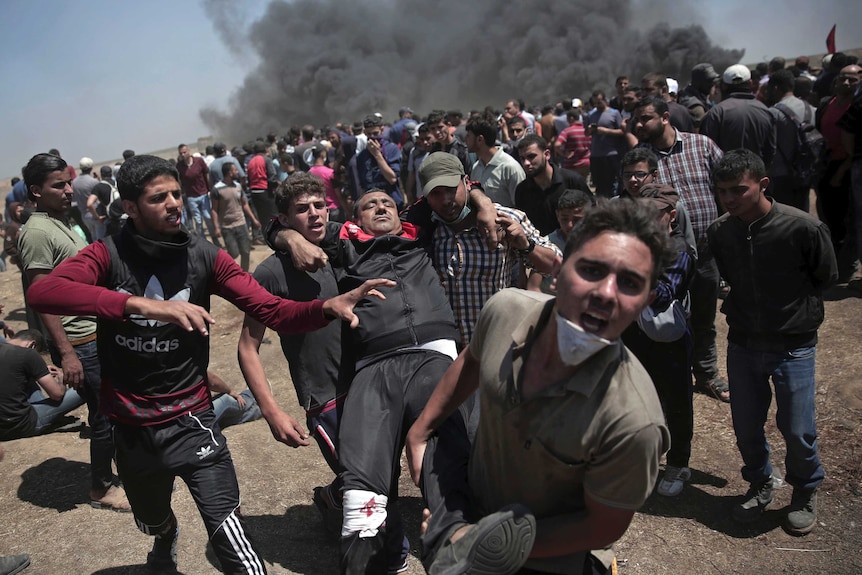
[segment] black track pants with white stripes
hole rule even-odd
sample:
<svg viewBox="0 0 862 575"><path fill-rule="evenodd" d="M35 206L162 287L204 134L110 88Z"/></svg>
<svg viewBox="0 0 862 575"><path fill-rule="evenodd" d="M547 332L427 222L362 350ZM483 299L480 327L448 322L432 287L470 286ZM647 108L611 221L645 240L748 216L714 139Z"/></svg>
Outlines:
<svg viewBox="0 0 862 575"><path fill-rule="evenodd" d="M166 424L144 427L115 424L114 435L117 457L117 466L138 526L146 534L157 535L172 518L171 497L175 478L179 477L186 483L204 521L212 546L225 574L257 575L266 573L265 567L244 529L242 521L235 512L240 502L237 478L226 440L215 422L215 417L211 409L194 414L186 414Z"/></svg>

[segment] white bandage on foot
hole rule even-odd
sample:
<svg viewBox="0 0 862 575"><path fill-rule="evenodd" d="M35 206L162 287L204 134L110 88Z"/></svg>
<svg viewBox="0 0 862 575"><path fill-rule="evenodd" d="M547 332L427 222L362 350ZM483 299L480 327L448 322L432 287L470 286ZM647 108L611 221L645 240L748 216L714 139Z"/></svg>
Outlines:
<svg viewBox="0 0 862 575"><path fill-rule="evenodd" d="M384 524L387 516L386 507L389 497L369 491L359 490L346 490L343 496L343 508L342 537L346 537L358 532L360 538L369 538L377 535L379 527Z"/></svg>

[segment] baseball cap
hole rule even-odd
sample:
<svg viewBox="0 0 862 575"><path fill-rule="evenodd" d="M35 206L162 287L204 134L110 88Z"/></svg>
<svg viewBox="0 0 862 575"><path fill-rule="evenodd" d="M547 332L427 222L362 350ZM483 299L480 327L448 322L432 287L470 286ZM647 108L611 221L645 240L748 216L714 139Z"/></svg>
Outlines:
<svg viewBox="0 0 862 575"><path fill-rule="evenodd" d="M406 107L406 106L399 109L399 116L401 116L406 113L414 114L413 110L409 107Z"/></svg>
<svg viewBox="0 0 862 575"><path fill-rule="evenodd" d="M94 166L94 162L91 158L87 157L82 157L79 163L79 167L82 169L90 169Z"/></svg>
<svg viewBox="0 0 862 575"><path fill-rule="evenodd" d="M214 151L219 152L223 152L227 149L225 144L221 142L216 142L213 146Z"/></svg>
<svg viewBox="0 0 862 575"><path fill-rule="evenodd" d="M452 187L456 187L465 175L462 163L457 157L446 152L433 152L422 162L419 168L419 180L423 187L422 189L423 195L427 195L435 188L439 186Z"/></svg>
<svg viewBox="0 0 862 575"><path fill-rule="evenodd" d="M573 98L572 101L572 107L575 108L581 108L583 107L583 103L581 99L577 98Z"/></svg>
<svg viewBox="0 0 862 575"><path fill-rule="evenodd" d="M715 71L711 63L699 63L692 68L691 73L691 77L692 83L703 81L713 81L719 78L719 76Z"/></svg>
<svg viewBox="0 0 862 575"><path fill-rule="evenodd" d="M653 183L642 186L638 191L638 200L652 205L659 210L662 211L668 208L676 208L679 196L675 189L665 184L660 184Z"/></svg>
<svg viewBox="0 0 862 575"><path fill-rule="evenodd" d="M724 72L722 76L722 82L727 85L742 84L751 81L751 74L748 66L737 64L728 67Z"/></svg>

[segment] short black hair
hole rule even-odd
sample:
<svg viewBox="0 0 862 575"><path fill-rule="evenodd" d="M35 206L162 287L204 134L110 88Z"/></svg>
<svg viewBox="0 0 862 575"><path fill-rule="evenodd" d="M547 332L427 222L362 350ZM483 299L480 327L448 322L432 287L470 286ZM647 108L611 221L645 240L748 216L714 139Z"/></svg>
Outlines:
<svg viewBox="0 0 862 575"><path fill-rule="evenodd" d="M777 90L780 94L785 94L793 91L795 79L791 71L787 69L782 69L769 74L768 87L771 89Z"/></svg>
<svg viewBox="0 0 862 575"><path fill-rule="evenodd" d="M639 100L635 107L637 109L649 106L653 106L657 115L662 115L670 110L667 103L661 96L653 95L643 97Z"/></svg>
<svg viewBox="0 0 862 575"><path fill-rule="evenodd" d="M46 340L43 334L38 329L25 329L17 332L14 335L11 339L27 342L33 342L35 351L42 353L47 350Z"/></svg>
<svg viewBox="0 0 862 575"><path fill-rule="evenodd" d="M647 162L649 167L650 171L654 171L658 169L658 159L655 153L646 147L635 147L624 155L619 166L623 167L633 165L642 162Z"/></svg>
<svg viewBox="0 0 862 575"><path fill-rule="evenodd" d="M760 156L745 148L740 148L726 152L716 165L712 174L714 182L723 182L734 181L742 178L747 171L752 178L759 180L767 176L767 171L764 162Z"/></svg>
<svg viewBox="0 0 862 575"><path fill-rule="evenodd" d="M594 194L578 189L568 189L558 198L556 206L556 210L569 209L573 209L591 207L596 205L596 200Z"/></svg>
<svg viewBox="0 0 862 575"><path fill-rule="evenodd" d="M122 165L117 174L117 186L121 199L136 202L142 193L146 184L156 177L164 175L172 177L179 182L179 175L175 163L152 155L136 155L127 159Z"/></svg>
<svg viewBox="0 0 862 575"><path fill-rule="evenodd" d="M123 151L122 155L124 160L127 160L135 156L135 154L134 150L128 149L127 149Z"/></svg>
<svg viewBox="0 0 862 575"><path fill-rule="evenodd" d="M466 125L466 131L470 132L476 137L482 136L487 147L494 147L497 136L497 127L493 115L487 112L484 112L471 118Z"/></svg>
<svg viewBox="0 0 862 575"><path fill-rule="evenodd" d="M534 134L528 134L521 139L517 146L518 151L522 152L527 149L531 145L536 144L541 152L549 149L547 141L541 136Z"/></svg>
<svg viewBox="0 0 862 575"><path fill-rule="evenodd" d="M222 176L227 177L231 169L231 168L236 166L237 165L232 162L224 162L221 167Z"/></svg>
<svg viewBox="0 0 862 575"><path fill-rule="evenodd" d="M650 282L651 289L657 285L658 279L663 270L674 261L677 255L672 246L667 229L662 229L655 217L654 210L640 202L626 201L612 201L603 203L589 210L584 218L570 233L564 249L563 261L567 259L588 241L605 232L610 232L631 235L644 243L650 251L653 259Z"/></svg>
<svg viewBox="0 0 862 575"><path fill-rule="evenodd" d="M65 171L68 167L67 163L57 155L49 153L42 153L34 155L23 169L22 174L24 178L28 199L35 201L36 197L32 195L30 191L31 186L41 187L47 179L49 174L56 171Z"/></svg>

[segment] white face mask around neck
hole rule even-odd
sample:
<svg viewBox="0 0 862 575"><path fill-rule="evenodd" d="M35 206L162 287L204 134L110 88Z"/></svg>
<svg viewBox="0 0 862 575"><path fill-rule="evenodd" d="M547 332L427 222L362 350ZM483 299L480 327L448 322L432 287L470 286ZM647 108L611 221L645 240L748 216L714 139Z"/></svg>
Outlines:
<svg viewBox="0 0 862 575"><path fill-rule="evenodd" d="M573 366L579 365L598 352L612 343L611 341L587 332L581 327L562 316L556 312L557 330L557 340L558 350L562 360L566 365Z"/></svg>

